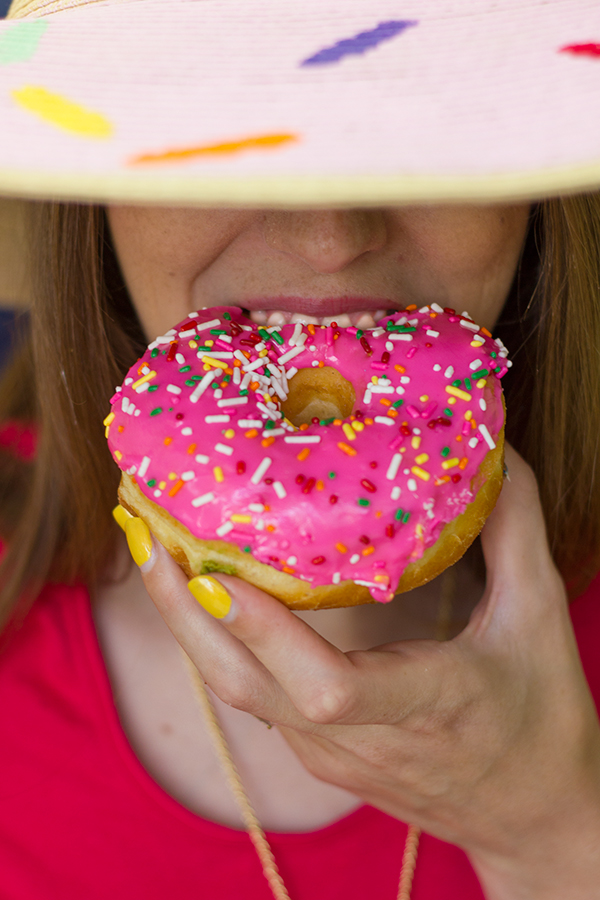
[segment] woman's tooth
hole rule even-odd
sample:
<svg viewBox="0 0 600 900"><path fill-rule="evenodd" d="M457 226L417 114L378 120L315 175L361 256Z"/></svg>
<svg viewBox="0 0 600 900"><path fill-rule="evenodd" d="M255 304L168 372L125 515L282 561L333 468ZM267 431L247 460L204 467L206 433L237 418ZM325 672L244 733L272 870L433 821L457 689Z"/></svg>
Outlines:
<svg viewBox="0 0 600 900"><path fill-rule="evenodd" d="M376 310L374 314L373 315L375 323L379 322L382 318L384 318L387 314L385 310Z"/></svg>
<svg viewBox="0 0 600 900"><path fill-rule="evenodd" d="M314 324L319 324L320 322L319 318L314 317L299 313L294 313L291 318L291 323Z"/></svg>
<svg viewBox="0 0 600 900"><path fill-rule="evenodd" d="M351 326L351 320L349 314L340 314L332 319L332 321L336 321L339 327L346 328Z"/></svg>
<svg viewBox="0 0 600 900"><path fill-rule="evenodd" d="M252 310L250 313L250 319L257 324L261 325L265 325L267 322L267 312L263 310Z"/></svg>
<svg viewBox="0 0 600 900"><path fill-rule="evenodd" d="M356 327L360 329L364 329L373 328L375 325L375 321L372 313L368 312L363 312L365 313L360 313L358 319L354 323Z"/></svg>
<svg viewBox="0 0 600 900"><path fill-rule="evenodd" d="M267 326L278 326L283 325L287 323L287 317L285 313L281 311L273 311L268 314L267 323L266 321Z"/></svg>

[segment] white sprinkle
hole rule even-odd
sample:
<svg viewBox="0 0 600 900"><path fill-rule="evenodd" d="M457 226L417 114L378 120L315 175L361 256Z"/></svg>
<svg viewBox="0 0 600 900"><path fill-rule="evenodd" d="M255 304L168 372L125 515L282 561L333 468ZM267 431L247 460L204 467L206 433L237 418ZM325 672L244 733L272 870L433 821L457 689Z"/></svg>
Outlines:
<svg viewBox="0 0 600 900"><path fill-rule="evenodd" d="M253 512L257 513L261 513L263 512L265 508L263 504L261 503L252 503L248 504L248 509Z"/></svg>
<svg viewBox="0 0 600 900"><path fill-rule="evenodd" d="M194 327L184 330L180 331L178 337L181 338L185 338L190 337L195 334L196 330L195 325Z"/></svg>
<svg viewBox="0 0 600 900"><path fill-rule="evenodd" d="M377 327L370 329L366 329L370 331L371 331L371 336L375 338L379 338L381 336L386 333L385 329L380 327L381 326L375 326Z"/></svg>
<svg viewBox="0 0 600 900"><path fill-rule="evenodd" d="M310 352L316 352L316 345L312 344L308 348Z"/></svg>
<svg viewBox="0 0 600 900"><path fill-rule="evenodd" d="M401 496L401 489L399 486L395 486L392 488L391 495L391 499L395 501L396 500Z"/></svg>
<svg viewBox="0 0 600 900"><path fill-rule="evenodd" d="M374 422L381 424L389 425L390 426L395 424L395 420L389 417L385 416L374 416Z"/></svg>
<svg viewBox="0 0 600 900"><path fill-rule="evenodd" d="M418 310L419 313L427 313L431 310L430 309L429 305L425 305Z"/></svg>
<svg viewBox="0 0 600 900"><path fill-rule="evenodd" d="M379 394L386 393L394 393L394 389L393 386L384 383L383 385L380 383L376 385L372 384L369 389L373 393Z"/></svg>
<svg viewBox="0 0 600 900"><path fill-rule="evenodd" d="M495 449L496 445L491 436L488 429L484 424L480 424L477 428L490 448L491 449Z"/></svg>
<svg viewBox="0 0 600 900"><path fill-rule="evenodd" d="M433 371L437 372L441 371L441 367L439 364L435 364L433 367Z"/></svg>
<svg viewBox="0 0 600 900"><path fill-rule="evenodd" d="M203 454L199 454L195 456L195 461L201 464L208 464L210 460L210 456Z"/></svg>
<svg viewBox="0 0 600 900"><path fill-rule="evenodd" d="M133 378L129 377L125 379L124 384L126 386L132 383L133 383Z"/></svg>
<svg viewBox="0 0 600 900"><path fill-rule="evenodd" d="M136 409L134 413L135 418L141 414L141 410L140 409Z"/></svg>
<svg viewBox="0 0 600 900"><path fill-rule="evenodd" d="M473 449L478 445L478 441L477 437L474 437L469 440L468 445L471 449Z"/></svg>
<svg viewBox="0 0 600 900"><path fill-rule="evenodd" d="M266 349L266 344L265 346L264 342L260 342L254 346L254 350L258 353L265 349Z"/></svg>
<svg viewBox="0 0 600 900"><path fill-rule="evenodd" d="M399 395L404 395L405 391L403 387L400 385L399 384L396 388L396 393Z"/></svg>
<svg viewBox="0 0 600 900"><path fill-rule="evenodd" d="M194 472L190 470L185 472L181 475L181 480L185 482L190 481L195 478L195 472Z"/></svg>
<svg viewBox="0 0 600 900"><path fill-rule="evenodd" d="M444 377L448 378L448 379L452 377L454 373L454 369L453 366L448 366L444 373Z"/></svg>
<svg viewBox="0 0 600 900"><path fill-rule="evenodd" d="M197 508L211 502L215 500L215 494L212 492L208 492L196 498L191 502L193 507Z"/></svg>
<svg viewBox="0 0 600 900"><path fill-rule="evenodd" d="M285 443L300 444L313 444L320 443L321 439L320 435L297 435L286 436L284 439Z"/></svg>
<svg viewBox="0 0 600 900"><path fill-rule="evenodd" d="M156 338L154 343L158 346L171 342L171 335L164 335Z"/></svg>
<svg viewBox="0 0 600 900"><path fill-rule="evenodd" d="M402 376L401 376L400 380L402 384L406 384L410 383L410 379L411 380L409 376L404 375Z"/></svg>
<svg viewBox="0 0 600 900"><path fill-rule="evenodd" d="M304 347L295 346L295 347L278 357L278 363L283 364L294 358L303 352L304 352Z"/></svg>
<svg viewBox="0 0 600 900"><path fill-rule="evenodd" d="M194 330L200 332L212 328L217 327L221 324L219 319L214 319L207 322L202 323L197 325Z"/></svg>
<svg viewBox="0 0 600 900"><path fill-rule="evenodd" d="M470 321L473 321L471 316L469 312L465 310L460 315L466 318Z"/></svg>
<svg viewBox="0 0 600 900"><path fill-rule="evenodd" d="M272 486L278 498L283 499L288 495L283 485L280 481L275 481Z"/></svg>
<svg viewBox="0 0 600 900"><path fill-rule="evenodd" d="M413 434L418 435L422 434L421 433L421 431L419 428L415 427L414 429L413 427Z"/></svg>
<svg viewBox="0 0 600 900"><path fill-rule="evenodd" d="M126 472L129 475L134 475L136 472L136 467L137 466L133 465L127 469Z"/></svg>
<svg viewBox="0 0 600 900"><path fill-rule="evenodd" d="M270 409L264 404L260 402L257 402L257 408L271 419L276 421L278 419L282 418L282 414L276 409Z"/></svg>
<svg viewBox="0 0 600 900"><path fill-rule="evenodd" d="M177 387L176 385L170 384L166 386L166 390L171 393L177 395L181 394L181 388Z"/></svg>
<svg viewBox="0 0 600 900"><path fill-rule="evenodd" d="M264 421L256 419L240 419L237 423L239 427L244 428L253 428L262 427Z"/></svg>
<svg viewBox="0 0 600 900"><path fill-rule="evenodd" d="M271 383L276 392L282 401L287 399L287 394L284 389L282 384L276 377L272 377Z"/></svg>
<svg viewBox="0 0 600 900"><path fill-rule="evenodd" d="M233 447L224 444L219 442L220 443L216 443L214 449L219 452L227 456L231 456L233 452Z"/></svg>
<svg viewBox="0 0 600 900"><path fill-rule="evenodd" d="M388 334L389 341L412 341L413 337L411 333L397 333L393 332Z"/></svg>
<svg viewBox="0 0 600 900"><path fill-rule="evenodd" d="M222 397L223 393L222 389L218 388L220 389L214 390L213 397L216 401Z"/></svg>
<svg viewBox="0 0 600 900"><path fill-rule="evenodd" d="M370 404L372 397L371 391L367 389L363 397L363 401L362 402L367 405Z"/></svg>
<svg viewBox="0 0 600 900"><path fill-rule="evenodd" d="M438 304L434 302L431 305L431 310L439 314L443 312L443 308Z"/></svg>
<svg viewBox="0 0 600 900"><path fill-rule="evenodd" d="M350 558L349 562L353 565L359 562L360 560L360 555L358 554L353 554Z"/></svg>
<svg viewBox="0 0 600 900"><path fill-rule="evenodd" d="M250 480L252 484L258 485L269 468L272 462L272 459L266 456L261 462L256 470L252 476Z"/></svg>
<svg viewBox="0 0 600 900"><path fill-rule="evenodd" d="M205 416L204 420L207 424L220 423L226 423L230 421L230 416L225 414L221 415L211 415Z"/></svg>
<svg viewBox="0 0 600 900"><path fill-rule="evenodd" d="M221 408L244 405L248 403L248 396L241 396L239 397L230 398L226 399L222 399L217 402L217 406Z"/></svg>
<svg viewBox="0 0 600 900"><path fill-rule="evenodd" d="M292 566L296 565L298 561L296 556L290 556L286 561L288 565Z"/></svg>
<svg viewBox="0 0 600 900"><path fill-rule="evenodd" d="M469 364L469 368L473 371L482 367L482 362L480 359L476 359Z"/></svg>
<svg viewBox="0 0 600 900"><path fill-rule="evenodd" d="M216 533L219 537L223 537L234 529L234 523L229 521L224 523L216 529Z"/></svg>
<svg viewBox="0 0 600 900"><path fill-rule="evenodd" d="M261 357L251 363L247 363L242 367L245 373L251 372L266 365L267 358Z"/></svg>
<svg viewBox="0 0 600 900"><path fill-rule="evenodd" d="M393 343L391 341L387 340L385 344L385 347L387 351L393 351L394 347Z"/></svg>
<svg viewBox="0 0 600 900"><path fill-rule="evenodd" d="M196 311L190 313L189 314L188 318L198 318L199 313ZM202 308L205 309L206 307Z"/></svg>
<svg viewBox="0 0 600 900"><path fill-rule="evenodd" d="M139 477L144 477L146 474L151 461L150 457L144 456L141 463L139 467L138 474Z"/></svg>
<svg viewBox="0 0 600 900"><path fill-rule="evenodd" d="M354 582L356 584L368 587L369 588L380 588L381 586L376 583L363 580L355 579Z"/></svg>
<svg viewBox="0 0 600 900"><path fill-rule="evenodd" d="M332 583L335 584L339 584L341 579L341 575L339 572L335 572L332 576Z"/></svg>
<svg viewBox="0 0 600 900"><path fill-rule="evenodd" d="M294 331L289 341L289 346L296 347L297 341L300 336L302 332L302 323L299 322L295 324Z"/></svg>
<svg viewBox="0 0 600 900"><path fill-rule="evenodd" d="M286 429L282 427L283 428L277 428L269 430L265 430L263 433L265 437L273 436L273 437L281 435L286 433Z"/></svg>
<svg viewBox="0 0 600 900"><path fill-rule="evenodd" d="M506 360L505 363L507 367L507 368L511 368L513 366L513 362L509 360Z"/></svg>
<svg viewBox="0 0 600 900"><path fill-rule="evenodd" d="M162 491L158 489L154 491L154 497L156 497L157 498L161 496L162 492Z"/></svg>
<svg viewBox="0 0 600 900"><path fill-rule="evenodd" d="M296 367L292 367L286 371L286 377L289 381L290 380L297 374L298 370Z"/></svg>
<svg viewBox="0 0 600 900"><path fill-rule="evenodd" d="M471 321L468 321L464 319L459 319L459 325L473 332L479 332L479 326L475 323Z"/></svg>
<svg viewBox="0 0 600 900"><path fill-rule="evenodd" d="M228 343L232 343L232 336L228 335L218 335L218 340Z"/></svg>
<svg viewBox="0 0 600 900"><path fill-rule="evenodd" d="M140 394L148 390L150 386L150 382L146 381L147 382L144 382L136 388L135 389L136 393Z"/></svg>
<svg viewBox="0 0 600 900"><path fill-rule="evenodd" d="M185 356L181 353L177 352L175 358L176 360L179 365L184 365L185 361Z"/></svg>
<svg viewBox="0 0 600 900"><path fill-rule="evenodd" d="M233 353L228 351L199 350L196 355L200 359L207 357L217 359L227 360L233 358Z"/></svg>
<svg viewBox="0 0 600 900"><path fill-rule="evenodd" d="M402 456L400 453L396 453L392 458L387 472L385 477L389 480L393 480L395 478L402 460Z"/></svg>
<svg viewBox="0 0 600 900"><path fill-rule="evenodd" d="M240 390L244 390L248 388L249 385L252 380L252 375L249 373L244 376L244 377L241 382L240 386Z"/></svg>
<svg viewBox="0 0 600 900"><path fill-rule="evenodd" d="M426 335L432 337L436 338L439 337L439 332L434 330L426 330Z"/></svg>
<svg viewBox="0 0 600 900"><path fill-rule="evenodd" d="M417 326L419 323L419 319L417 318L413 318L408 320L408 324L412 326Z"/></svg>
<svg viewBox="0 0 600 900"><path fill-rule="evenodd" d="M480 408L484 411L487 409L487 405L485 400L482 398L480 398L479 403Z"/></svg>
<svg viewBox="0 0 600 900"><path fill-rule="evenodd" d="M239 385L241 380L241 372L240 367L234 367L233 372L233 382L235 385Z"/></svg>
<svg viewBox="0 0 600 900"><path fill-rule="evenodd" d="M409 479L407 484L408 488L408 490L412 492L416 492L417 490L417 484L415 479Z"/></svg>
<svg viewBox="0 0 600 900"><path fill-rule="evenodd" d="M191 403L196 403L207 389L214 377L214 372L207 372L192 392L189 398Z"/></svg>

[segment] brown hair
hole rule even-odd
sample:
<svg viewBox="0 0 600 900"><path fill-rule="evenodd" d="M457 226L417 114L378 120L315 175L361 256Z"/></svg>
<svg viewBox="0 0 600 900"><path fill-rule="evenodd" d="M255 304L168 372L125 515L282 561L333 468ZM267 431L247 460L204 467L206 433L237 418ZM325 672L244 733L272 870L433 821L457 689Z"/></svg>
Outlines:
<svg viewBox="0 0 600 900"><path fill-rule="evenodd" d="M107 233L103 211L98 207L44 203L36 205L33 230L34 297L27 337L0 384L0 421L34 419L40 431L36 459L28 463L0 450L0 528L9 545L0 572L0 621L4 621L27 586L31 595L46 580L92 582L99 577L115 549L116 529L111 517L119 476L104 439L102 424L112 392L144 348L144 339L124 286ZM508 439L530 463L537 475L553 554L574 595L600 567L600 493L597 488L598 446L600 439L600 193L544 201L535 207L519 268L497 332L511 349L514 365L505 379Z"/></svg>

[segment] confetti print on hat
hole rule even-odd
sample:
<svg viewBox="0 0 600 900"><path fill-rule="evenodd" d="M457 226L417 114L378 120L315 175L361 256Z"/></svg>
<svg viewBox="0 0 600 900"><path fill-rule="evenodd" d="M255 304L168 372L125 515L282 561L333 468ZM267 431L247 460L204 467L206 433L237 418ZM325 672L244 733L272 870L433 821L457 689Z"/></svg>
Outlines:
<svg viewBox="0 0 600 900"><path fill-rule="evenodd" d="M160 153L146 153L135 157L129 162L134 165L149 163L177 162L205 156L228 155L252 149L273 149L287 143L297 141L299 136L292 134L269 134L225 142L168 150Z"/></svg>
<svg viewBox="0 0 600 900"><path fill-rule="evenodd" d="M101 139L112 136L113 127L109 120L101 114L76 103L62 95L51 92L40 86L26 86L20 89L12 91L12 96L19 106L43 120L63 130L79 136Z"/></svg>
<svg viewBox="0 0 600 900"><path fill-rule="evenodd" d="M592 42L588 43L578 43L564 46L560 48L559 52L569 53L575 55L600 58L600 43L595 43Z"/></svg>
<svg viewBox="0 0 600 900"><path fill-rule="evenodd" d="M361 32L352 37L343 39L330 46L319 51L315 54L302 61L301 66L332 64L338 62L347 55L360 55L382 43L393 38L411 27L418 25L418 21L410 20L391 20L380 23L372 30Z"/></svg>
<svg viewBox="0 0 600 900"><path fill-rule="evenodd" d="M48 27L48 21L38 19L19 23L8 29L0 39L0 65L7 65L13 63L29 61L36 52L40 40Z"/></svg>

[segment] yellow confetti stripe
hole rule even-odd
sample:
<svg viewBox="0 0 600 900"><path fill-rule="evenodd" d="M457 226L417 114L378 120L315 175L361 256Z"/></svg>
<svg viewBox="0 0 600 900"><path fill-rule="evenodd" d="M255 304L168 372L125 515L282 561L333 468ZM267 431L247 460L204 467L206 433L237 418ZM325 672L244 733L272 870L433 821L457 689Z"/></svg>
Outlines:
<svg viewBox="0 0 600 900"><path fill-rule="evenodd" d="M62 130L84 137L102 139L111 137L114 130L109 120L101 114L76 103L62 95L51 92L42 87L29 85L17 90L12 90L12 97L20 107Z"/></svg>
<svg viewBox="0 0 600 900"><path fill-rule="evenodd" d="M270 134L250 138L184 148L179 148L158 153L150 153L142 154L131 159L131 165L153 163L176 162L205 156L228 155L251 149L272 149L289 142L297 141L298 137L293 134Z"/></svg>

